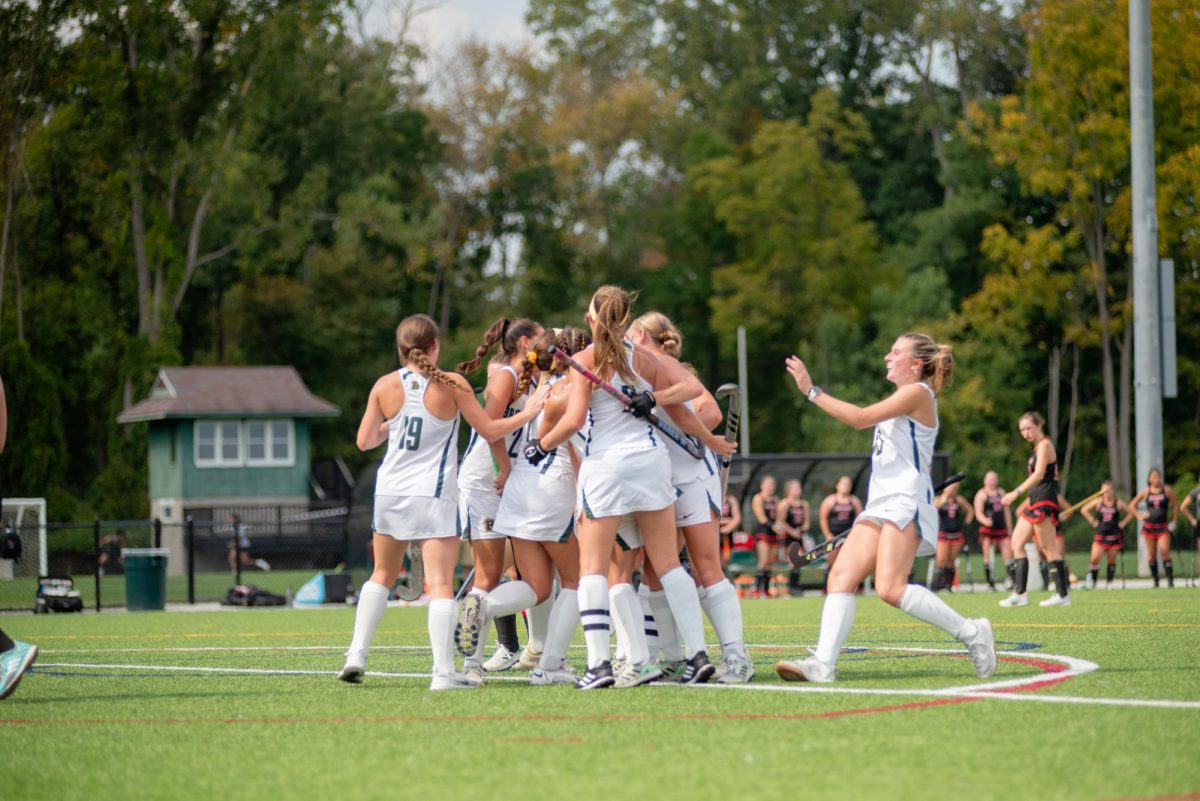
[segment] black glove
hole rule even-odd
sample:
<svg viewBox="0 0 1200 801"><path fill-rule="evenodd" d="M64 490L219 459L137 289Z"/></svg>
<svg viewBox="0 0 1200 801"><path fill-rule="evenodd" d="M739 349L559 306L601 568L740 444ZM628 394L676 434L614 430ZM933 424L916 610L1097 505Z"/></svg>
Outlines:
<svg viewBox="0 0 1200 801"><path fill-rule="evenodd" d="M630 403L624 410L641 419L645 419L649 417L653 408L656 406L657 402L652 393L648 391L643 391L635 390L629 387L623 387L623 392L629 397Z"/></svg>
<svg viewBox="0 0 1200 801"><path fill-rule="evenodd" d="M530 465L536 466L549 455L542 447L539 440L535 438L530 440L523 450L523 455Z"/></svg>

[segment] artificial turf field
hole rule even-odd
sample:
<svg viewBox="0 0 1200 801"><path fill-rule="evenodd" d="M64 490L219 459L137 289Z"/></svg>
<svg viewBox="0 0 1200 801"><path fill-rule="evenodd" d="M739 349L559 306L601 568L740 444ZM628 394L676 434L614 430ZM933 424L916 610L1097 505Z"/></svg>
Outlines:
<svg viewBox="0 0 1200 801"><path fill-rule="evenodd" d="M0 797L6 799L245 798L281 799L672 798L1106 799L1200 797L1200 589L1080 591L1069 608L997 609L998 594L960 592L949 600L961 613L992 618L1002 656L996 677L980 683L955 641L870 597L860 599L857 621L833 687L783 684L771 670L776 659L800 657L816 640L821 598L744 601L746 633L758 674L750 688L652 686L624 691L529 687L524 673L501 674L476 692L428 693L429 656L423 608L390 608L379 630L365 683L354 687L333 679L352 628L352 608L0 617L8 634L40 645L39 661L12 697L0 703Z"/></svg>

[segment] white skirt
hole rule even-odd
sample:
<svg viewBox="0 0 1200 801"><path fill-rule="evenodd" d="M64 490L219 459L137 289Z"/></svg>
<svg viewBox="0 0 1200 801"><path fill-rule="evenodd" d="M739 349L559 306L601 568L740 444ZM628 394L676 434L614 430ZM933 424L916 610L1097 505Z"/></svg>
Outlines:
<svg viewBox="0 0 1200 801"><path fill-rule="evenodd" d="M639 450L610 450L598 455L584 459L579 474L579 505L585 515L591 519L621 516L635 512L660 510L672 506L677 493L671 483L670 459L664 447L657 447Z"/></svg>
<svg viewBox="0 0 1200 801"><path fill-rule="evenodd" d="M714 506L713 497L710 493L711 480L707 477L676 487L678 497L674 501L676 527L680 528L707 523L712 521L714 510L719 518L720 511L719 506Z"/></svg>
<svg viewBox="0 0 1200 801"><path fill-rule="evenodd" d="M501 536L537 542L566 542L574 529L574 511L576 488L574 475L570 472L513 471L508 477L492 530Z"/></svg>
<svg viewBox="0 0 1200 801"><path fill-rule="evenodd" d="M935 552L938 528L938 516L936 508L931 504L917 501L909 495L894 494L870 499L857 519L866 519L881 524L889 522L902 529L914 522L920 540L916 556L929 556Z"/></svg>
<svg viewBox="0 0 1200 801"><path fill-rule="evenodd" d="M457 531L459 536L473 540L487 540L504 539L505 535L495 532L494 527L502 497L493 490L485 493L466 492L460 489L460 497L458 503L458 520Z"/></svg>
<svg viewBox="0 0 1200 801"><path fill-rule="evenodd" d="M456 503L452 499L416 496L399 496L377 495L374 501L374 532L399 540L408 541L456 536Z"/></svg>

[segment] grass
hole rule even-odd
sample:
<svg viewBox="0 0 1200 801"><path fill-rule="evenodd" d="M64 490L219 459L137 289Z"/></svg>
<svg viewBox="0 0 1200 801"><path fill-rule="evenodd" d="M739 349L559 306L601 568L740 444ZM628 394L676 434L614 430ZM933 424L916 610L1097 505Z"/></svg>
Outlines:
<svg viewBox="0 0 1200 801"><path fill-rule="evenodd" d="M885 650L913 646L959 653L952 639L870 598L863 599L836 687L897 692L889 696L653 686L629 691L582 692L495 679L479 691L431 694L427 678L371 676L359 687L333 681L354 621L351 609L147 613L3 618L8 634L40 644L39 665L0 709L0 783L6 799L115 798L467 798L500 791L568 798L838 798L1106 799L1175 796L1200 792L1200 772L1191 743L1200 720L1200 679L1196 675L1200 590L1180 589L1077 592L1070 608L1000 610L992 593L956 594L949 602L967 615L992 617L1001 646L1017 655L1002 662L996 680L1041 676L1051 654L1095 662L1100 668L1048 687L1009 694L1011 698L1140 699L1189 702L1190 707L1112 706L1086 702L1058 703L920 695L924 692L977 683L968 662L958 656ZM794 658L816 640L821 600L809 598L744 602L747 636L758 672L753 688L786 687L770 669L778 658ZM369 668L374 672L427 672L430 666L423 608L393 608L384 617ZM264 670L263 675L220 672L223 668ZM286 671L320 671L323 675L276 675Z"/></svg>

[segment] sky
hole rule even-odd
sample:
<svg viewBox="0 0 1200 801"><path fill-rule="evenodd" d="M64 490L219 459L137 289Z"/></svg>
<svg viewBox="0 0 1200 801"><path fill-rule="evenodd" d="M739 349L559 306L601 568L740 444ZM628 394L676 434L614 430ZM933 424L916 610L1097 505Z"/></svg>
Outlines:
<svg viewBox="0 0 1200 801"><path fill-rule="evenodd" d="M412 0L411 5L416 11L411 21L412 39L427 50L440 51L467 37L475 37L498 43L513 44L522 42L528 35L524 19L529 0ZM379 35L394 35L402 25L403 11L410 3L403 0L367 0L363 5L371 5L366 17L366 25L371 33Z"/></svg>

